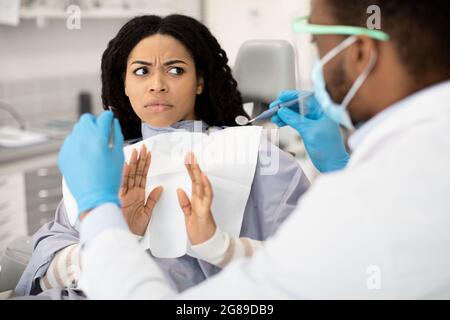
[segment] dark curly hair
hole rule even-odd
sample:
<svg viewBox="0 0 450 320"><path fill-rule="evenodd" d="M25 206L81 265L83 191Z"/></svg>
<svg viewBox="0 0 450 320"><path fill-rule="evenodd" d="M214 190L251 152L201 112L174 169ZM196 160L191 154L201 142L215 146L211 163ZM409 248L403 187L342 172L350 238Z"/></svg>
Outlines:
<svg viewBox="0 0 450 320"><path fill-rule="evenodd" d="M152 15L146 15L133 18L122 27L116 36L109 43L107 48L102 55L101 70L103 108L114 107L115 116L119 119L125 139L132 139L141 137L141 121L134 111L124 90L124 80L128 56L132 50L142 39L155 34L169 35L181 42L192 56L196 66L196 73L204 77L204 88L202 93L196 97L195 108L195 115L211 126L233 126L236 115L247 115L243 108L241 95L237 88L237 84L228 65L228 57L208 28L198 21L190 17L182 15L171 15L164 17Z"/></svg>

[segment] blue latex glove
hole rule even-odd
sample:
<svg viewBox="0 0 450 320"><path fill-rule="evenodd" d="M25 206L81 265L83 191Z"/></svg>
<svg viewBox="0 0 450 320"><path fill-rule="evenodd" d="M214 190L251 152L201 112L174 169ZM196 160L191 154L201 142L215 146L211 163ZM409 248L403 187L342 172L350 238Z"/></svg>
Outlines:
<svg viewBox="0 0 450 320"><path fill-rule="evenodd" d="M118 196L121 180L122 170L124 162L123 147L123 137L118 120L114 118L114 148L108 148L111 124L113 120L113 114L110 110L101 113L98 118L90 114L84 114L74 128L72 132L65 140L59 153L58 164L61 172L65 179L69 189L73 195L78 205L79 213L92 209L104 203L111 202L121 205Z"/></svg>
<svg viewBox="0 0 450 320"><path fill-rule="evenodd" d="M349 159L349 155L345 148L338 124L335 123L324 114L314 95L304 100L308 112L305 116L299 115L299 104L293 106L280 109L272 118L272 122L281 127L288 125L294 128L300 135L304 142L306 150L313 163L318 170L323 173L339 170L345 167ZM278 104L284 102L297 98L300 92L292 90L281 92L276 100L271 103L269 107L273 107Z"/></svg>

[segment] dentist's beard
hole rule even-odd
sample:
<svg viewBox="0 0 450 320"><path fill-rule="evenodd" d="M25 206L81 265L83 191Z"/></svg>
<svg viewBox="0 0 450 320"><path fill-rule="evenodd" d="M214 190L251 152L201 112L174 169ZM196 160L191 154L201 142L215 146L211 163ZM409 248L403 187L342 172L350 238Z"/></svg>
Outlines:
<svg viewBox="0 0 450 320"><path fill-rule="evenodd" d="M344 66L340 63L336 65L335 70L331 70L330 79L327 83L327 90L334 102L339 104L342 103L345 97L348 93L353 85L353 81L349 78L343 67ZM346 109L349 111L350 117L356 129L363 124L367 119L363 119L356 117L349 104ZM350 103L351 104L356 97L355 95Z"/></svg>
<svg viewBox="0 0 450 320"><path fill-rule="evenodd" d="M338 63L334 68L329 70L329 78L326 82L326 88L333 101L338 104L342 103L342 102L352 86L352 82L348 78L342 64Z"/></svg>

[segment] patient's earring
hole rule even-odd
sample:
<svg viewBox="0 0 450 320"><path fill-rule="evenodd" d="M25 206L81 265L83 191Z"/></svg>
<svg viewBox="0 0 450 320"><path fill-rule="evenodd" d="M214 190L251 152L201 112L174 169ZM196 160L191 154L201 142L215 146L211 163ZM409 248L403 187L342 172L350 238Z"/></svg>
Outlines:
<svg viewBox="0 0 450 320"><path fill-rule="evenodd" d="M201 94L203 90L202 86L198 86L197 91L196 93L198 94L196 95L200 95Z"/></svg>

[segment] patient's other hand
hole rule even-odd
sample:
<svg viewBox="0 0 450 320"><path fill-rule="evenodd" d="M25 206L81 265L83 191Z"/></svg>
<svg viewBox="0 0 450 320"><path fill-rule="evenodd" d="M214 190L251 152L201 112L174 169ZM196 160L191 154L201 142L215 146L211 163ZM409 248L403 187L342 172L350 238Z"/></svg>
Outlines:
<svg viewBox="0 0 450 320"><path fill-rule="evenodd" d="M123 171L122 184L119 192L119 196L122 204L122 211L130 229L133 233L140 236L144 235L151 217L153 209L159 199L163 189L162 186L156 187L149 195L145 203L145 189L148 171L151 161L151 153L147 151L145 145L142 146L138 156L136 149L133 150L129 164L125 163Z"/></svg>
<svg viewBox="0 0 450 320"><path fill-rule="evenodd" d="M177 189L177 192L179 203L184 213L186 226L188 235L191 242L194 245L202 243L210 239L214 234L216 230L216 225L211 212L211 207L213 195L212 187L207 177L201 170L196 161L194 154L190 153L186 156L186 167L192 182L192 196L190 201L186 193L181 189Z"/></svg>

